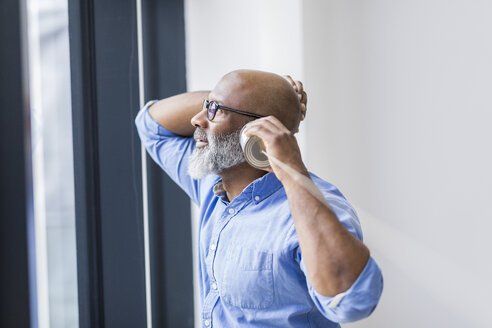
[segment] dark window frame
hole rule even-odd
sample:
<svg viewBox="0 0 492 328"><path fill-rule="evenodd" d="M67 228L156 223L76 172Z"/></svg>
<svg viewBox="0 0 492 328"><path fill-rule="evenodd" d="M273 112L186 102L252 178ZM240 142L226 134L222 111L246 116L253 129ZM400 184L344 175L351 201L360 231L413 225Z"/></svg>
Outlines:
<svg viewBox="0 0 492 328"><path fill-rule="evenodd" d="M113 0L106 1L86 0L69 0L69 22L74 156L75 198L79 304L79 327L143 327L147 326L143 219L142 184L140 144L133 122L139 108L139 94L136 13L136 2Z"/></svg>
<svg viewBox="0 0 492 328"><path fill-rule="evenodd" d="M140 144L133 121L139 109L139 97L136 2L69 0L69 21L75 190L79 319L79 327L147 327L143 224L142 171ZM0 327L24 327L37 326L37 308L34 251L34 229L27 65L27 38L25 1L5 0L0 3L0 108L0 157L1 190L0 197L0 288ZM193 290L190 209L188 197L147 157L151 268L152 327L193 327ZM162 98L185 90L184 10L182 0L164 1L153 0L143 3L145 78L145 99Z"/></svg>
<svg viewBox="0 0 492 328"><path fill-rule="evenodd" d="M0 327L28 327L37 325L36 280L34 254L34 231L30 119L27 56L27 31L26 20L27 14L24 2L15 0L1 0L0 6L0 170Z"/></svg>
<svg viewBox="0 0 492 328"><path fill-rule="evenodd" d="M135 1L125 2L118 0L69 0L69 20L75 191L79 310L79 327L147 327L143 214L141 145L134 124L139 105L137 9ZM190 209L189 198L147 157L147 174L149 218L152 327L193 327L193 288ZM142 1L144 79L146 100L160 98L185 91L184 7L183 0L161 1Z"/></svg>
<svg viewBox="0 0 492 328"><path fill-rule="evenodd" d="M147 172L150 243L150 261L152 313L152 327L157 328L173 327L194 328L192 244L190 199L162 170L147 154ZM184 0L148 0L142 2L142 33L145 92L145 101L164 98L186 91L185 32L184 17Z"/></svg>

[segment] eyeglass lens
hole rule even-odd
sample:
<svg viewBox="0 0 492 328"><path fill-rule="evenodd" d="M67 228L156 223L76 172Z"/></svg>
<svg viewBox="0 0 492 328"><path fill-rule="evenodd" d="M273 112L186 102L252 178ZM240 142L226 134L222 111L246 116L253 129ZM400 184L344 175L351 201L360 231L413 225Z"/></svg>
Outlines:
<svg viewBox="0 0 492 328"><path fill-rule="evenodd" d="M207 110L207 116L210 121L212 121L214 118L218 107L216 103L212 101L213 102L208 102L208 100L206 104Z"/></svg>

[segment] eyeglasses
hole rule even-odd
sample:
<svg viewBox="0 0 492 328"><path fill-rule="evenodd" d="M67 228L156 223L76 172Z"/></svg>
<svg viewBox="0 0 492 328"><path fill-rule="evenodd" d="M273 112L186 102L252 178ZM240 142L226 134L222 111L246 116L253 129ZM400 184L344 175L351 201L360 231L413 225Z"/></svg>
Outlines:
<svg viewBox="0 0 492 328"><path fill-rule="evenodd" d="M259 118L264 117L264 116L251 113L231 108L224 106L219 105L214 101L208 101L206 98L203 103L203 105L202 109L206 109L207 111L207 116L208 120L212 121L213 120L218 109L220 109L233 112L244 115L252 117Z"/></svg>

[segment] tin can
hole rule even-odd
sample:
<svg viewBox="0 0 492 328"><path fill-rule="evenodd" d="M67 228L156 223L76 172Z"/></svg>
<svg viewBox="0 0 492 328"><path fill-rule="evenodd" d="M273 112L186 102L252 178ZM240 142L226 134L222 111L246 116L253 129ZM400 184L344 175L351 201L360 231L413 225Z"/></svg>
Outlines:
<svg viewBox="0 0 492 328"><path fill-rule="evenodd" d="M240 142L246 161L252 166L259 169L265 169L271 166L270 165L268 158L262 151L265 151L265 147L262 141L259 137L255 136L247 137L244 133L244 126L240 133Z"/></svg>

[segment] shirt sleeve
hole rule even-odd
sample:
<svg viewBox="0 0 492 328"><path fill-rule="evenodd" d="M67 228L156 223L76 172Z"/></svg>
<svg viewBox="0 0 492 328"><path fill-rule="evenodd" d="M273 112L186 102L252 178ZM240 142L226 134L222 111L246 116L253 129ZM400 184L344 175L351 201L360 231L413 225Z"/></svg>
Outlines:
<svg viewBox="0 0 492 328"><path fill-rule="evenodd" d="M301 269L306 277L306 282L309 293L316 306L323 315L332 321L340 323L350 322L362 319L368 316L373 312L377 305L383 290L383 279L381 271L374 259L370 257L363 270L349 289L344 292L332 297L322 295L315 290L309 281L304 260L299 247L296 250L297 260ZM327 197L327 200L338 219L352 234L362 241L362 232L355 211L345 199L337 197Z"/></svg>
<svg viewBox="0 0 492 328"><path fill-rule="evenodd" d="M377 305L383 289L383 279L380 269L372 257L370 257L365 267L357 279L348 290L332 297L322 295L315 290L310 283L306 273L305 264L299 251L299 253L301 270L306 274L306 280L309 293L316 306L325 317L334 322L343 323L359 320L369 316L373 312Z"/></svg>
<svg viewBox="0 0 492 328"><path fill-rule="evenodd" d="M199 204L199 194L200 180L193 180L187 173L189 157L195 147L195 142L193 138L180 136L168 130L163 127L149 115L148 108L157 101L154 100L147 103L140 111L135 119L135 123L141 140L147 151L151 157L170 177L175 182L181 187L196 204Z"/></svg>

